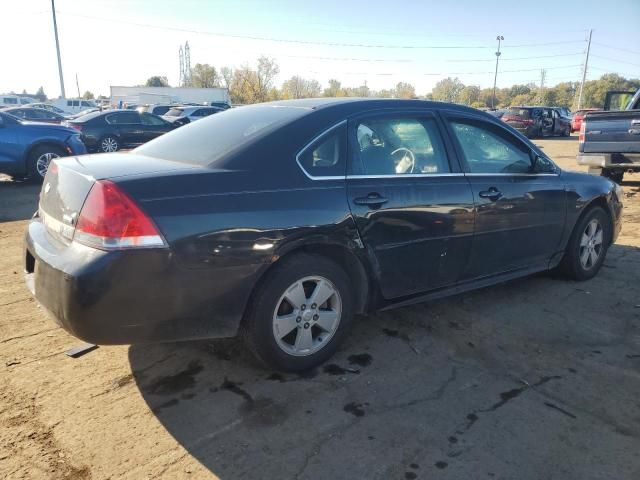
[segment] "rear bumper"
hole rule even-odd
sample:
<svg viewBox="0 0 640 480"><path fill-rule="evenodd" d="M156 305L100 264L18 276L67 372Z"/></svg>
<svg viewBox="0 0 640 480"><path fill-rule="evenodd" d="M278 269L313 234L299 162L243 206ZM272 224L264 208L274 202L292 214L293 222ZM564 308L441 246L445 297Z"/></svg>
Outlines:
<svg viewBox="0 0 640 480"><path fill-rule="evenodd" d="M27 282L39 303L48 311L56 322L74 336L89 342L99 344L125 344L170 341L232 336L236 334L259 267L251 265L239 267L193 269L177 266L170 249L144 249L125 251L102 251L73 242L69 245L62 245L50 237L39 219L30 221L25 237L25 270Z"/></svg>
<svg viewBox="0 0 640 480"><path fill-rule="evenodd" d="M620 154L610 154L588 153L579 153L577 156L577 163L580 165L603 168L619 168L625 170L640 170L640 156L636 155Z"/></svg>

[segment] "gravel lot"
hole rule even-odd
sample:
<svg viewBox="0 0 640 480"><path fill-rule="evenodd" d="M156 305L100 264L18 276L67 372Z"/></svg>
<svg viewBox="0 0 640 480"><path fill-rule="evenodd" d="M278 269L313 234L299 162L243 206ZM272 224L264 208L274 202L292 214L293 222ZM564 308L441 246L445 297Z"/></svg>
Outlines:
<svg viewBox="0 0 640 480"><path fill-rule="evenodd" d="M62 352L81 343L57 327L34 302L22 281L22 236L27 219L35 209L38 188L6 181L0 183L0 478L85 479L197 478L402 479L640 479L640 176L628 176L623 231L597 278L583 284L541 275L447 299L358 319L346 344L329 365L301 376L261 370L234 340L143 346L102 347L78 359L67 358ZM578 137L537 142L564 168L574 168Z"/></svg>

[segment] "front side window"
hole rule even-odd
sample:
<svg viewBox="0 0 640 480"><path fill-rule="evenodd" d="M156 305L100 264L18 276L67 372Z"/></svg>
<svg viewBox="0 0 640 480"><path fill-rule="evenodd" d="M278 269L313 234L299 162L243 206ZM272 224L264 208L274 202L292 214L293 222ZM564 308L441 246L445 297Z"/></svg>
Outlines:
<svg viewBox="0 0 640 480"><path fill-rule="evenodd" d="M431 118L395 118L388 117L362 120L356 126L357 148L353 160L352 173L358 175L384 175L433 174L449 173L450 169L445 149L439 134L435 121Z"/></svg>
<svg viewBox="0 0 640 480"><path fill-rule="evenodd" d="M484 122L469 120L456 120L451 122L453 132L459 143L467 163L470 173L494 174L505 173L531 173L532 162L529 149L515 138L510 138L507 132Z"/></svg>
<svg viewBox="0 0 640 480"><path fill-rule="evenodd" d="M305 149L302 153L298 155L298 161L307 174L314 177L344 176L346 169L345 155L346 149L346 137L344 124L332 130Z"/></svg>

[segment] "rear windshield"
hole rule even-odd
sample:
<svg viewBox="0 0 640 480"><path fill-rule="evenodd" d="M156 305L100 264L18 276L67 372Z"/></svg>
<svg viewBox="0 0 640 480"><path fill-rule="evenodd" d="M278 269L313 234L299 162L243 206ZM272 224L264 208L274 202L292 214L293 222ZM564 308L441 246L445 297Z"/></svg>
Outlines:
<svg viewBox="0 0 640 480"><path fill-rule="evenodd" d="M236 107L179 128L135 149L137 153L158 158L204 166L210 166L229 152L245 143L250 142L268 133L274 129L306 114L310 110L302 108L262 105Z"/></svg>
<svg viewBox="0 0 640 480"><path fill-rule="evenodd" d="M83 115L81 111L79 116L72 121L75 123L82 123L93 119L101 115L102 115L103 112L97 111L96 111L88 113L84 114Z"/></svg>
<svg viewBox="0 0 640 480"><path fill-rule="evenodd" d="M171 109L164 115L168 116L177 117L182 115L183 111L182 109Z"/></svg>
<svg viewBox="0 0 640 480"><path fill-rule="evenodd" d="M520 116L518 117L526 118L530 118L531 112L531 110L526 108L509 108L505 111L505 115Z"/></svg>

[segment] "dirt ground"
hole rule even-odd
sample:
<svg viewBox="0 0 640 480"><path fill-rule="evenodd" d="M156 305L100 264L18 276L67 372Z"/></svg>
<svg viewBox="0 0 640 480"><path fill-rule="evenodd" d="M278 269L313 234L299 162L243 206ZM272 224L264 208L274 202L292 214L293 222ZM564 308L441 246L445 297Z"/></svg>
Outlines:
<svg viewBox="0 0 640 480"><path fill-rule="evenodd" d="M541 275L443 300L358 319L347 342L330 364L303 376L261 370L234 340L143 346L102 347L74 360L62 352L81 343L57 327L34 302L22 281L22 237L27 219L35 209L37 187L0 181L0 478L67 479L215 478L376 479L640 479L640 175L627 177L623 231L596 279L582 283ZM576 168L576 136L537 142L564 168Z"/></svg>

